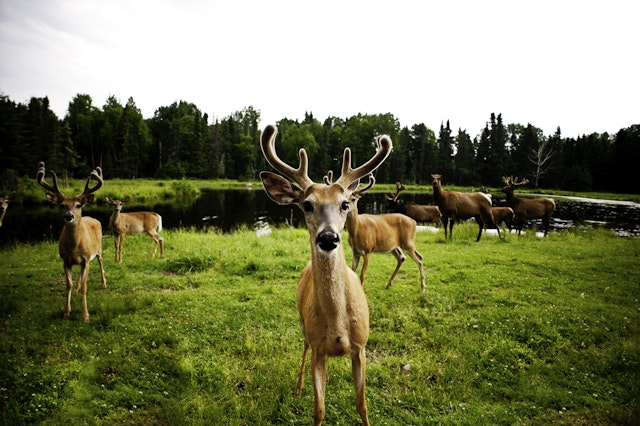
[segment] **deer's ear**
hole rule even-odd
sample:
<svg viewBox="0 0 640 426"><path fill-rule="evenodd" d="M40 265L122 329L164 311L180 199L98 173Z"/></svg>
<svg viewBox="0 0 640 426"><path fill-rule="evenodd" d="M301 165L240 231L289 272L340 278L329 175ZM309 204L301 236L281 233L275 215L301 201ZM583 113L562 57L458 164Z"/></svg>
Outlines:
<svg viewBox="0 0 640 426"><path fill-rule="evenodd" d="M46 193L46 196L50 204L57 206L58 205L60 201L57 195L52 193Z"/></svg>
<svg viewBox="0 0 640 426"><path fill-rule="evenodd" d="M260 176L268 196L275 202L280 205L298 204L302 200L304 193L301 189L292 184L286 179L274 173L262 171Z"/></svg>
<svg viewBox="0 0 640 426"><path fill-rule="evenodd" d="M347 189L352 192L355 192L358 188L360 184L360 180L358 179L350 184Z"/></svg>
<svg viewBox="0 0 640 426"><path fill-rule="evenodd" d="M92 194L84 194L80 196L80 200L83 206L94 201L94 195Z"/></svg>

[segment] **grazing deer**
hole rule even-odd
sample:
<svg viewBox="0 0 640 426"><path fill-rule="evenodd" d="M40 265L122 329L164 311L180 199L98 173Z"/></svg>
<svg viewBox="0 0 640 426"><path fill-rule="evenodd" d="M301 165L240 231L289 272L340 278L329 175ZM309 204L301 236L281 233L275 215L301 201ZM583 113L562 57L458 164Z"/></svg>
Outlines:
<svg viewBox="0 0 640 426"><path fill-rule="evenodd" d="M311 364L314 392L314 425L321 425L325 415L324 399L327 379L326 357L350 355L356 398L356 407L363 425L369 425L365 395L366 360L365 349L369 331L369 311L366 297L357 275L346 263L341 236L351 206L350 199L359 185L359 179L373 172L388 156L392 148L392 142L388 136L381 136L377 139L378 151L369 161L355 169L351 169L351 153L348 147L344 151L341 177L333 184L315 183L308 177L308 157L303 147L299 152L299 166L296 170L282 161L277 155L275 149L276 127L270 125L265 128L261 136L261 145L264 156L271 166L286 177L263 171L260 176L268 196L279 205L296 205L304 212L311 250L311 261L302 272L297 289L297 304L301 326L304 336L304 348L295 395L300 395L303 388L303 378L308 349L312 349ZM289 179L295 182L299 187L290 183Z"/></svg>
<svg viewBox="0 0 640 426"><path fill-rule="evenodd" d="M100 167L96 167L87 179L84 190L80 195L73 197L66 197L59 188L57 177L55 173L51 171L53 178L53 187L44 180L45 174L45 166L43 161L38 164L37 183L52 193L46 193L47 198L52 205L56 205L61 208L65 222L59 240L59 254L63 261L66 278L67 290L67 300L63 318L69 318L71 309L71 292L73 288L72 265L80 265L81 269L80 277L78 279L76 291L82 291L83 303L83 320L88 323L89 319L86 296L87 290L87 281L89 273L90 261L97 257L100 268L103 288L107 288L102 259L102 227L100 222L92 217L82 216L82 209L85 204L93 201L94 197L93 193L103 186L103 177ZM89 187L92 176L97 182L93 188Z"/></svg>
<svg viewBox="0 0 640 426"><path fill-rule="evenodd" d="M15 191L14 191L3 197L0 197L0 227L2 227L2 222L4 218L10 202L14 200L16 195Z"/></svg>
<svg viewBox="0 0 640 426"><path fill-rule="evenodd" d="M360 187L353 192L351 198L351 207L347 215L346 226L348 233L348 240L353 252L352 270L356 271L361 257L364 257L360 278L361 284L364 285L365 276L369 261L370 254L374 252L383 253L392 252L397 261L396 267L386 285L386 289L390 287L400 268L406 259L402 251L406 251L409 255L418 265L420 274L421 292L424 293L426 289L423 265L423 257L416 249L414 243L417 225L415 220L403 214L395 213L374 215L368 214L358 214L357 201L375 184L375 179L372 173L369 177L369 184L364 187ZM331 172L325 182L331 181Z"/></svg>
<svg viewBox="0 0 640 426"><path fill-rule="evenodd" d="M127 197L122 200L114 199L110 197L106 197L106 202L113 205L114 209L110 217L109 226L109 230L114 233L115 249L115 260L118 264L122 262L122 253L126 235L137 235L145 231L154 241L154 245L151 257L153 259L156 254L158 245L160 245L160 257L164 257L164 240L158 233L162 228L162 219L160 215L154 212L134 212L124 213L121 211L124 203L128 202L131 198Z"/></svg>
<svg viewBox="0 0 640 426"><path fill-rule="evenodd" d="M511 229L515 216L513 209L509 207L492 207L492 211L494 219L495 225L500 225L500 223L504 222L507 228L507 229Z"/></svg>
<svg viewBox="0 0 640 426"><path fill-rule="evenodd" d="M452 231L455 220L474 218L479 226L479 230L476 241L479 241L486 224L492 224L498 231L498 235L500 238L500 231L494 220L491 208L491 197L485 193L479 192L466 193L453 191L443 191L441 184L441 174L431 174L433 181L434 198L442 214L445 236L447 239L447 226L449 226L449 238L452 238Z"/></svg>
<svg viewBox="0 0 640 426"><path fill-rule="evenodd" d="M513 210L515 214L515 223L519 236L527 219L541 219L544 227L544 237L548 234L550 220L556 205L554 200L550 198L539 198L533 199L521 198L514 196L514 188L526 185L530 180L524 179L518 182L516 177L502 177L505 184L502 190L506 195L506 202Z"/></svg>
<svg viewBox="0 0 640 426"><path fill-rule="evenodd" d="M399 182L396 182L397 191L395 195L390 193L384 197L389 201L388 205L389 209L396 213L404 214L419 223L429 223L442 224L442 215L438 207L438 206L415 204L416 203L405 203L398 199L399 193L407 188Z"/></svg>

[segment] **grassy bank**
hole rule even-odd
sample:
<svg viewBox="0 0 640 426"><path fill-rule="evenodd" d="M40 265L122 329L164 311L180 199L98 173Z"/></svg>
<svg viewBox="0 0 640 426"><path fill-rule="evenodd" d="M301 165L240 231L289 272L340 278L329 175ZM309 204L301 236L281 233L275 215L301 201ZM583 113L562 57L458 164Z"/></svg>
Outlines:
<svg viewBox="0 0 640 426"><path fill-rule="evenodd" d="M104 250L108 289L100 288L97 263L92 264L88 300L91 323L81 322L81 299L73 293L71 320L61 320L64 298L63 273L55 242L16 246L0 252L1 323L0 342L0 423L181 425L312 424L313 394L308 376L302 398L292 397L302 346L295 305L295 287L301 270L310 258L306 230L275 229L272 234L259 238L250 230L227 234L165 231L166 258L149 260L152 242L145 236L127 238L123 265L114 264L113 237L105 237ZM416 246L425 258L428 291L420 295L417 266L408 258L391 290L383 287L396 262L391 255L373 255L365 286L371 309L371 332L367 350L367 396L372 424L544 425L549 424L637 424L640 420L640 239L620 238L602 230L551 233L546 239L509 236L503 241L487 236L475 244L475 224L456 225L453 242L445 242L442 233L420 232ZM326 424L357 424L349 362L347 358L330 360Z"/></svg>

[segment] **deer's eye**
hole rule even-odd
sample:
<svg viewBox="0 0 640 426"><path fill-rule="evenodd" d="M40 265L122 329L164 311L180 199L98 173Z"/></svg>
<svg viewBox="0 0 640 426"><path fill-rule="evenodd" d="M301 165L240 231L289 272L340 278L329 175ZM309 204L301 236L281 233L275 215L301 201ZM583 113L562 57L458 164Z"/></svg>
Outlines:
<svg viewBox="0 0 640 426"><path fill-rule="evenodd" d="M344 212L345 211L349 210L349 202L347 201L343 201L342 206L341 204L341 208Z"/></svg>
<svg viewBox="0 0 640 426"><path fill-rule="evenodd" d="M305 212L310 213L314 211L313 206L310 201L305 201L303 204L303 208Z"/></svg>

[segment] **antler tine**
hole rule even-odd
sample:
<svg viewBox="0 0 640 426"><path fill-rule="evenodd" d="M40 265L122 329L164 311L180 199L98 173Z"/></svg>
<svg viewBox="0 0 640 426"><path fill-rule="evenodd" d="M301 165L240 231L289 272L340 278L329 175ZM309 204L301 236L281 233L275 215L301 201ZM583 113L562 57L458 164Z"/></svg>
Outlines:
<svg viewBox="0 0 640 426"><path fill-rule="evenodd" d="M397 191L393 199L394 203L398 198L401 191L405 190L407 188L400 182L396 182Z"/></svg>
<svg viewBox="0 0 640 426"><path fill-rule="evenodd" d="M297 183L304 189L314 183L308 176L308 159L307 154L304 148L299 149L299 167L295 169L287 164L278 157L275 150L275 140L277 132L277 127L273 125L268 125L263 131L261 137L261 148L266 159L272 167L290 179Z"/></svg>
<svg viewBox="0 0 640 426"><path fill-rule="evenodd" d="M518 183L518 179L516 176L512 181L513 186L521 186L526 185L529 181L529 180L525 178L519 181Z"/></svg>
<svg viewBox="0 0 640 426"><path fill-rule="evenodd" d="M324 175L323 180L326 185L330 185L332 184L333 174L332 170L329 170L325 176Z"/></svg>
<svg viewBox="0 0 640 426"><path fill-rule="evenodd" d="M90 174L86 181L85 188L83 192L85 194L90 194L96 191L102 187L104 182L103 179L102 169L98 165ZM92 176L97 182L93 188L89 188L90 183Z"/></svg>
<svg viewBox="0 0 640 426"><path fill-rule="evenodd" d="M377 138L377 144L378 148L376 154L366 163L355 169L351 169L351 152L349 148L345 148L343 157L342 174L336 183L346 188L353 182L371 173L381 165L391 152L392 148L392 141L388 135L382 135Z"/></svg>
<svg viewBox="0 0 640 426"><path fill-rule="evenodd" d="M505 185L509 186L511 185L511 181L512 177L507 177L503 176L502 178L504 183L505 183Z"/></svg>
<svg viewBox="0 0 640 426"><path fill-rule="evenodd" d="M375 183L376 180L372 172L370 175L369 173L369 182L366 186L359 189L360 192L365 192L369 190Z"/></svg>
<svg viewBox="0 0 640 426"><path fill-rule="evenodd" d="M54 185L53 186L49 184L44 180L46 172L45 167L45 163L41 161L38 165L38 169L36 177L38 184L48 190L56 194L62 194L59 188L57 177L54 171L50 171L53 177L53 181Z"/></svg>

